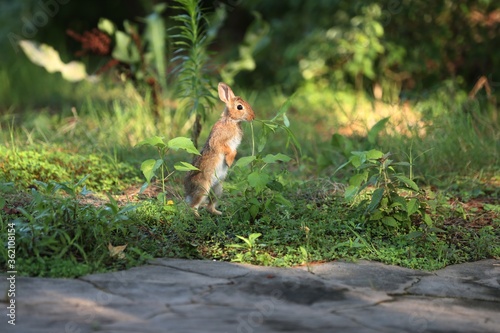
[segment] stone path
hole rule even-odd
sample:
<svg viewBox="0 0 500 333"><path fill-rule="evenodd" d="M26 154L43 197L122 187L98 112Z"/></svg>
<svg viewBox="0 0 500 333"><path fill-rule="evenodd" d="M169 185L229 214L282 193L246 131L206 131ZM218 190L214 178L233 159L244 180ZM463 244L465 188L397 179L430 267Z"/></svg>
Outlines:
<svg viewBox="0 0 500 333"><path fill-rule="evenodd" d="M221 262L191 260L155 259L148 265L114 273L96 274L76 279L16 278L16 326L9 325L6 314L8 282L4 275L0 281L2 315L0 325L0 332L39 333L135 332L139 333L176 332L233 332L237 333L278 332L344 332L349 333L452 332L477 333L500 332L500 260L489 260L452 266L433 272L417 271L365 261L354 263L334 262L306 267L284 269L243 265Z"/></svg>

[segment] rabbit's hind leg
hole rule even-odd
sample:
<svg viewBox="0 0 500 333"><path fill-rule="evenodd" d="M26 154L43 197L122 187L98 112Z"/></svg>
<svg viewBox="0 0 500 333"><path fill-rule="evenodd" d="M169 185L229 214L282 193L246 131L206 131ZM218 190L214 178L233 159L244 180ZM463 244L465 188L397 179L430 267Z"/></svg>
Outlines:
<svg viewBox="0 0 500 333"><path fill-rule="evenodd" d="M200 217L198 210L199 206L204 204L206 201L208 197L208 192L203 188L201 188L198 190L189 197L188 203L191 208L196 216Z"/></svg>
<svg viewBox="0 0 500 333"><path fill-rule="evenodd" d="M223 187L222 189L222 184L221 182L217 182L212 188L212 192L208 199L209 201L206 210L215 215L223 215L221 214L223 213L216 209L217 201L218 197L220 197L222 193Z"/></svg>

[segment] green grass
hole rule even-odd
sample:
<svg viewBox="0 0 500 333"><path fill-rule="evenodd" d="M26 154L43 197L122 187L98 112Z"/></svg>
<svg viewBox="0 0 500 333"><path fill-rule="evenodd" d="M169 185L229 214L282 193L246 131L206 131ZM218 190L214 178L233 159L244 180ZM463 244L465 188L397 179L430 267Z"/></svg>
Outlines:
<svg viewBox="0 0 500 333"><path fill-rule="evenodd" d="M440 232L426 231L416 223L409 228L393 228L360 219L359 211L346 205L342 197L335 194L335 188L326 187L322 181L294 184L304 190L298 192L292 188L286 196L294 205L290 207L282 206L262 213L254 219L248 221L239 199L227 195L221 207L226 215L219 217L203 214L201 221L195 218L178 197L167 205L163 205L153 198L122 206L112 201L102 201L100 205L83 204L81 195L61 191L64 195L45 189L23 196L24 204L17 211L1 214L3 223L14 222L17 233L17 271L24 275L51 276L76 276L92 272L121 269L143 263L153 257L204 258L239 261L262 265L286 266L307 264L319 261L369 259L411 268L436 269L452 264L492 257L500 255L499 230L500 219L498 212L493 215L491 225L478 228L476 225L484 212L464 212L447 204L440 198L428 201L440 208L434 214ZM107 249L109 244L116 246L128 244L123 258L112 257ZM253 233L261 233L253 248L234 246L245 244L237 236L247 237ZM7 196L8 207L12 204L16 195ZM409 233L424 230L416 237L411 237ZM490 209L500 209L497 204Z"/></svg>
<svg viewBox="0 0 500 333"><path fill-rule="evenodd" d="M298 91L287 112L291 127L301 145L301 151L286 143L288 138L284 130L268 131L266 140L262 140L262 123L254 122L256 148L263 148L258 159L244 168L232 168L220 206L224 216L214 217L202 211L202 219L196 220L183 201L182 173L175 173L167 182L166 205L157 200L158 184L151 184L144 194L133 192L145 182L140 170L141 161L158 156L154 149L134 148L138 142L154 135L170 138L189 135L174 95L170 96L162 119L150 115L147 101L136 93L132 86L102 81L86 96L71 101L60 95L49 109L23 104L21 96L10 96L13 107L0 118L0 238L6 245L9 223L14 223L16 231L16 262L18 274L36 276L75 276L136 266L153 257L205 258L279 266L303 265L319 261L369 259L411 268L436 269L452 264L500 256L500 207L497 200L500 190L500 125L495 121L498 111L480 98L478 103L468 101L463 94L452 100L441 91L409 104L421 122L405 131L396 130L398 120L392 120L369 141L367 131L393 107L355 94L317 91L308 87ZM411 216L410 223L388 226L365 214L374 188L367 187L365 203L345 201L343 191L355 170L350 168L334 171L349 158L351 151L371 150L390 151L395 162L412 161L413 179L419 184L418 199L432 220L431 224L418 214ZM255 92L239 91L253 106L259 120L273 118L287 98L277 89ZM252 137L249 125L245 125L245 137L238 157L252 155ZM283 153L293 158L290 162L264 163L265 155ZM177 161L190 161L191 155L173 151L165 161L171 166ZM205 139L220 110L213 110L203 128L201 139ZM111 254L109 247L127 245L122 255ZM0 266L6 267L7 247L1 247ZM408 166L393 171L410 177ZM34 81L44 78L44 74L36 74Z"/></svg>
<svg viewBox="0 0 500 333"><path fill-rule="evenodd" d="M23 189L32 187L37 188L36 183L53 181L61 183L69 182L84 176L89 175L85 185L89 190L103 192L117 191L139 181L134 167L129 164L114 160L105 155L91 154L76 154L70 151L48 150L44 147L33 146L30 150L10 150L0 147L0 157L2 161L0 165L0 175L4 181L13 182L18 188Z"/></svg>

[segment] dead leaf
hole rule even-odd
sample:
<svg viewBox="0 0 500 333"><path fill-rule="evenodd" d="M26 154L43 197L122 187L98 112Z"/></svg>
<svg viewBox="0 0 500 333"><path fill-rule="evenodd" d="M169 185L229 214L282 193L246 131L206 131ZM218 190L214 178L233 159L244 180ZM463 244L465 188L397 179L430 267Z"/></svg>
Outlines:
<svg viewBox="0 0 500 333"><path fill-rule="evenodd" d="M108 249L111 257L115 257L119 259L125 259L125 255L124 251L126 248L128 244L127 244L120 246L112 246L112 244L110 242L108 245Z"/></svg>

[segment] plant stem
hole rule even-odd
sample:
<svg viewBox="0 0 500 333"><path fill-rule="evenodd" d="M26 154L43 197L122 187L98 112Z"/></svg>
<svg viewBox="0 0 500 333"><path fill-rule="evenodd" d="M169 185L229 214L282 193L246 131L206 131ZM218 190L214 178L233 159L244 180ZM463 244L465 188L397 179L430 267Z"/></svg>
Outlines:
<svg viewBox="0 0 500 333"><path fill-rule="evenodd" d="M251 131L252 139L252 156L255 156L255 144L254 129L253 124L254 123L250 122Z"/></svg>

